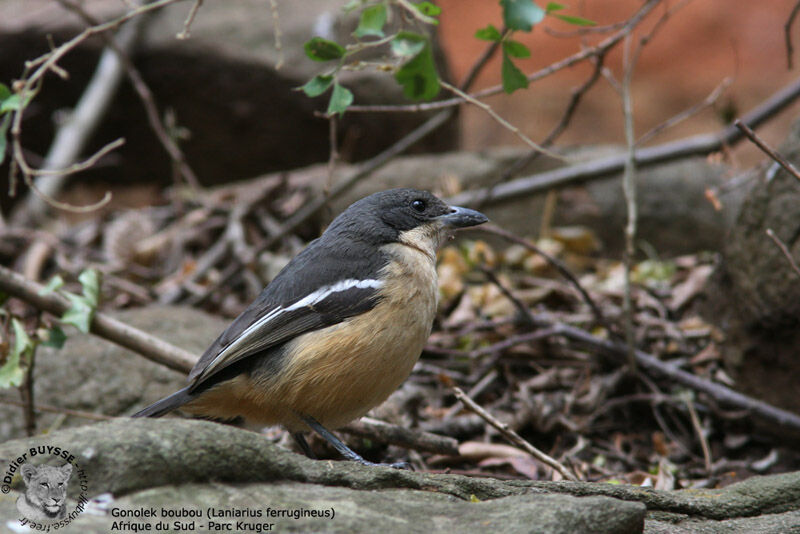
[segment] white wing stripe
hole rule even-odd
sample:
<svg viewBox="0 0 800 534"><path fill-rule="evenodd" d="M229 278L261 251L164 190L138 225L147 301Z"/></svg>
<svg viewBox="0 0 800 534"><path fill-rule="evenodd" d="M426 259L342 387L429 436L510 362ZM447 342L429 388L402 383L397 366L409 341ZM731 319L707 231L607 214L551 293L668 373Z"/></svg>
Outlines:
<svg viewBox="0 0 800 534"><path fill-rule="evenodd" d="M382 280L372 279L359 280L355 279L346 279L329 286L325 286L313 292L286 308L278 307L272 310L246 329L228 346L217 355L204 371L202 375L207 375L220 363L231 357L235 357L242 348L251 346L249 342L253 337L257 336L265 325L280 315L303 307L315 304L324 300L332 294L353 289L363 289L370 288L379 289L383 284Z"/></svg>

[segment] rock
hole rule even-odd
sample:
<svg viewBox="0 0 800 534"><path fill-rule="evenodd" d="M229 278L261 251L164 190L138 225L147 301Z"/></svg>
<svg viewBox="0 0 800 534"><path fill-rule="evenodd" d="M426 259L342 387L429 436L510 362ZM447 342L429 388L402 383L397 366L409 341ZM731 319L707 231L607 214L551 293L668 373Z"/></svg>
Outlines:
<svg viewBox="0 0 800 534"><path fill-rule="evenodd" d="M329 159L329 122L313 114L326 109L327 96L310 99L296 89L327 66L304 57L303 43L319 33L349 43L353 20L340 15L346 0L305 0L301 2L278 2L278 22L282 35L281 52L276 51L273 22L269 4L259 0L234 2L205 2L198 11L189 39L179 40L175 37L183 28L190 6L181 2L168 7L150 19L139 48L133 59L153 92L161 113L174 112L178 126L189 131L190 137L180 142L189 162L204 184L221 183ZM126 184L145 181L170 183L172 174L168 158L149 127L139 100L127 82L123 84L87 153L121 136L127 143L101 166L81 176ZM5 15L0 21L0 80L6 82L20 76L24 62L48 51L48 35L58 44L84 29L79 19L49 0L9 0L2 3ZM27 150L43 155L51 142L56 111L73 108L94 70L103 41L94 38L65 56L58 64L70 74L66 81L50 75L25 117L23 137ZM345 160L358 161L379 152L431 116L425 113L348 114L339 123L340 153ZM343 82L354 92L356 104L407 103L392 75L371 69L347 74ZM455 119L416 149L430 151L452 149L459 139ZM122 5L116 0L98 0L85 7L98 19L105 20L121 13ZM441 75L447 77L447 63L437 47L437 61ZM283 54L283 66L275 68Z"/></svg>
<svg viewBox="0 0 800 534"><path fill-rule="evenodd" d="M121 419L0 444L0 467L5 471L10 460L35 446L57 445L75 455L75 463L84 471L89 496L110 493L103 507L82 513L64 532L108 532L115 520L110 511L156 508L157 520L165 514L161 509L200 511L203 517L193 519L201 531L207 531L208 509L260 510L263 516L252 524L273 523L276 530L343 532L407 531L418 532L461 531L479 525L491 531L556 533L567 532L704 532L791 532L800 527L800 473L755 477L719 490L667 491L604 483L508 481L367 467L344 461L315 461L276 447L259 434L210 422L176 419L148 420ZM304 517L266 517L267 510L334 510L334 518ZM8 518L16 517L14 503L21 485L13 484L12 492L0 497L0 516ZM74 499L81 490L72 484L69 495Z"/></svg>
<svg viewBox="0 0 800 534"><path fill-rule="evenodd" d="M48 437L14 441L0 445L0 458L14 458L34 445L55 443L77 455L76 464L85 471L91 494L110 492L117 498L110 506L122 509L157 507L197 509L238 507L262 510L268 506L292 509L335 510L336 517L322 521L318 518L276 521L278 525L301 531L362 532L408 530L416 532L454 528L461 530L477 524L505 532L570 533L584 531L616 533L641 532L645 509L643 505L601 496L575 497L506 486L498 481L482 481L459 476L428 475L383 468L370 468L348 462L314 461L278 448L258 434L209 422L167 419L163 420L122 420L65 430ZM72 531L95 532L112 527L113 517L100 517L83 514L69 527ZM14 517L5 499L0 505L5 517Z"/></svg>
<svg viewBox="0 0 800 534"><path fill-rule="evenodd" d="M654 520L646 522L645 534L751 534L755 533L762 534L780 534L796 532L800 529L800 512L793 511L779 514L766 514L755 517L747 517L717 521L701 520L688 518L678 519L671 521Z"/></svg>
<svg viewBox="0 0 800 534"><path fill-rule="evenodd" d="M727 336L723 354L727 368L741 390L775 405L794 411L800 411L800 397L797 393L797 385L800 381L800 361L797 357L797 347L800 341L800 276L782 250L767 234L768 229L787 247L795 262L800 262L800 245L798 241L798 221L800 217L800 189L796 178L773 163L760 171L754 179L724 247L722 260L707 293L708 303L707 315L723 328ZM800 122L796 122L779 152L796 165L800 162Z"/></svg>

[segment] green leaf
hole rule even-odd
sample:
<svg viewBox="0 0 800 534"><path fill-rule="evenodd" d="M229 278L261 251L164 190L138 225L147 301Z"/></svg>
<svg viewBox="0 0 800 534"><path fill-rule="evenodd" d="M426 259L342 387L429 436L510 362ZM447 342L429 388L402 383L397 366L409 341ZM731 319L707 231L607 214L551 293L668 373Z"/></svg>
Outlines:
<svg viewBox="0 0 800 534"><path fill-rule="evenodd" d="M12 94L11 90L4 84L0 83L0 102L4 101L5 100L11 96Z"/></svg>
<svg viewBox="0 0 800 534"><path fill-rule="evenodd" d="M385 5L380 4L364 8L361 14L360 21L358 26L353 34L355 37L360 38L367 36L371 36L384 37L383 27L387 19L387 13Z"/></svg>
<svg viewBox="0 0 800 534"><path fill-rule="evenodd" d="M40 295L47 295L52 293L63 287L64 283L63 278L59 275L54 275L50 280L38 293Z"/></svg>
<svg viewBox="0 0 800 534"><path fill-rule="evenodd" d="M6 361L0 369L0 388L16 387L22 384L24 377L24 370L20 364L22 355L33 350L33 342L18 319L12 318L12 326L14 331L15 341Z"/></svg>
<svg viewBox="0 0 800 534"><path fill-rule="evenodd" d="M418 55L425 47L427 41L423 36L408 32L399 32L395 38L391 42L391 48L394 55L401 57L410 57Z"/></svg>
<svg viewBox="0 0 800 534"><path fill-rule="evenodd" d="M503 38L500 32L494 25L490 24L485 28L483 28L476 31L475 37L482 40L491 41L499 41Z"/></svg>
<svg viewBox="0 0 800 534"><path fill-rule="evenodd" d="M12 94L6 98L0 101L0 114L10 111L15 111L20 109L26 106L30 102L33 97L33 93L29 92L25 98L24 103L19 94Z"/></svg>
<svg viewBox="0 0 800 534"><path fill-rule="evenodd" d="M66 341L67 337L63 330L59 326L55 326L46 330L41 343L44 346L52 347L57 349L61 349Z"/></svg>
<svg viewBox="0 0 800 534"><path fill-rule="evenodd" d="M533 25L542 21L545 15L545 11L540 8L531 0L499 0L503 11L503 19L506 26L513 30L531 31Z"/></svg>
<svg viewBox="0 0 800 534"><path fill-rule="evenodd" d="M11 122L11 115L5 115L0 122L0 165L2 165L4 161L6 155L7 139L7 131L10 126Z"/></svg>
<svg viewBox="0 0 800 534"><path fill-rule="evenodd" d="M594 21L580 17L567 15L555 14L554 16L559 19L573 25L582 26L595 26L597 23Z"/></svg>
<svg viewBox="0 0 800 534"><path fill-rule="evenodd" d="M319 37L315 37L304 44L304 49L307 56L314 61L328 61L338 59L344 56L346 52L345 48L333 41Z"/></svg>
<svg viewBox="0 0 800 534"><path fill-rule="evenodd" d="M94 309L84 296L80 296L69 293L64 294L70 302L71 306L60 318L63 323L75 326L78 330L84 333L88 333L94 314Z"/></svg>
<svg viewBox="0 0 800 534"><path fill-rule="evenodd" d="M94 269L86 269L79 275L78 279L82 286L84 296L89 304L94 308L96 308L99 302L100 284L100 276L98 271Z"/></svg>
<svg viewBox="0 0 800 534"><path fill-rule="evenodd" d="M545 10L548 14L557 11L562 10L566 7L564 5L554 2L549 2L546 7Z"/></svg>
<svg viewBox="0 0 800 534"><path fill-rule="evenodd" d="M517 41L509 40L503 41L503 49L505 53L512 57L517 58L529 58L531 54L527 46Z"/></svg>
<svg viewBox="0 0 800 534"><path fill-rule="evenodd" d="M327 112L330 115L337 114L343 114L347 108L352 104L354 97L351 91L337 83L335 83L328 107Z"/></svg>
<svg viewBox="0 0 800 534"><path fill-rule="evenodd" d="M526 77L514 64L508 54L504 50L501 70L502 76L502 82L503 88L506 93L510 94L519 89L528 87L528 81Z"/></svg>
<svg viewBox="0 0 800 534"><path fill-rule="evenodd" d="M395 74L395 78L403 88L405 96L414 100L429 100L435 97L440 89L439 78L436 69L432 51L429 40L424 36L407 32L400 32L395 40L400 39L406 41L415 42L423 45L417 53L400 67Z"/></svg>
<svg viewBox="0 0 800 534"><path fill-rule="evenodd" d="M14 346L12 350L12 354L15 353L20 356L26 352L33 349L34 345L32 340L25 330L21 322L17 319L13 317L12 322L15 338Z"/></svg>
<svg viewBox="0 0 800 534"><path fill-rule="evenodd" d="M328 90L332 84L334 79L333 75L317 75L300 88L306 95L313 98L322 94Z"/></svg>
<svg viewBox="0 0 800 534"><path fill-rule="evenodd" d="M432 17L438 16L443 10L438 6L429 1L423 1L413 5L417 10L424 15Z"/></svg>
<svg viewBox="0 0 800 534"><path fill-rule="evenodd" d="M346 13L353 11L359 7L364 3L363 0L351 0L341 8Z"/></svg>

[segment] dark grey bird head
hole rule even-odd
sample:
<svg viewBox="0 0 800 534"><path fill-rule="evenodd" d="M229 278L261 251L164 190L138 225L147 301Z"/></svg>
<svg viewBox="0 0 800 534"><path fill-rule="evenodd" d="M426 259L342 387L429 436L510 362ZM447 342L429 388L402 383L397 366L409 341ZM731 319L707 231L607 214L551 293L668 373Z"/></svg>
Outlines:
<svg viewBox="0 0 800 534"><path fill-rule="evenodd" d="M425 236L440 241L450 230L474 226L487 222L488 218L480 212L471 209L449 205L427 191L405 188L388 190L372 194L352 204L332 222L326 233L342 235L357 239L365 238L380 243L402 242L408 240L402 237Z"/></svg>

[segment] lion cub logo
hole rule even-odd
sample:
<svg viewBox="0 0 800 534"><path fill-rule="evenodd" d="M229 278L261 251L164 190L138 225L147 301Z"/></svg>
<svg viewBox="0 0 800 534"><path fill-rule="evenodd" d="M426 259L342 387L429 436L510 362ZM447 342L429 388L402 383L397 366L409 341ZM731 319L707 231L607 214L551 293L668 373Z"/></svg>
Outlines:
<svg viewBox="0 0 800 534"><path fill-rule="evenodd" d="M19 497L16 502L18 511L25 517L33 521L58 520L63 519L66 514L66 498L67 484L72 473L73 466L69 463L56 467L46 465L36 466L26 463L21 466L21 475L27 488L25 494Z"/></svg>

